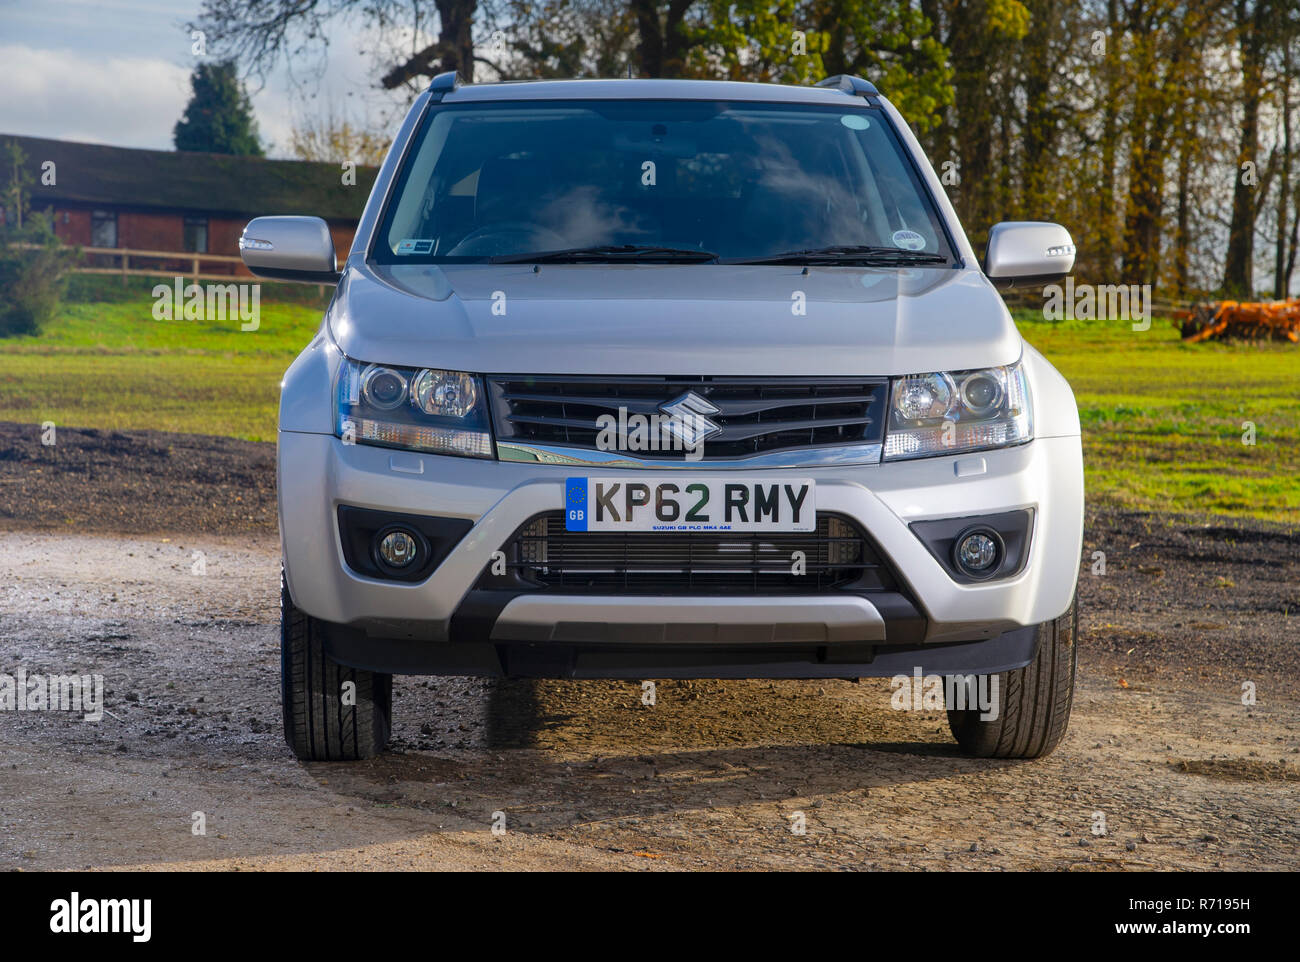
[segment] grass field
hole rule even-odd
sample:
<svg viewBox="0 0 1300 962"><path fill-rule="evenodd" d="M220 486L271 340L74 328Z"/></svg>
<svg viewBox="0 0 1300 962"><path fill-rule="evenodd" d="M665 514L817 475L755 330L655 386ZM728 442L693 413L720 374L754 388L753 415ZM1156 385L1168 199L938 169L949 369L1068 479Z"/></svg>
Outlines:
<svg viewBox="0 0 1300 962"><path fill-rule="evenodd" d="M11 421L44 422L80 427L146 429L229 435L251 440L274 441L280 377L294 357L318 330L326 301L315 287L263 284L258 330L240 331L240 321L158 321L152 317L151 281L135 279L124 289L118 279L77 277L59 316L40 336L0 339L0 418Z"/></svg>
<svg viewBox="0 0 1300 962"><path fill-rule="evenodd" d="M1293 523L1300 522L1300 348L1290 344L1182 344L1177 330L1166 319L1154 319L1148 332L1133 331L1130 322L1108 321L1043 322L1038 314L1016 313L1022 334L1062 372L1076 392L1082 424L1089 495L1095 502L1135 508L1245 515ZM1244 443L1248 422L1254 426L1254 444Z"/></svg>
<svg viewBox="0 0 1300 962"><path fill-rule="evenodd" d="M1094 503L1181 512L1244 515L1293 523L1300 521L1300 350L1292 345L1183 345L1169 322L1156 318L1147 332L1134 332L1126 321L1044 322L1036 312L1016 312L1022 333L1069 379L1077 395L1083 423L1089 495ZM227 435L254 440L274 440L279 376L318 327L325 302L316 289L267 284L263 287L259 330L242 333L237 322L154 321L148 283L123 288L117 280L79 279L61 313L42 336L0 340L0 420L115 429L152 429ZM1243 444L1244 421L1253 423L1255 444Z"/></svg>

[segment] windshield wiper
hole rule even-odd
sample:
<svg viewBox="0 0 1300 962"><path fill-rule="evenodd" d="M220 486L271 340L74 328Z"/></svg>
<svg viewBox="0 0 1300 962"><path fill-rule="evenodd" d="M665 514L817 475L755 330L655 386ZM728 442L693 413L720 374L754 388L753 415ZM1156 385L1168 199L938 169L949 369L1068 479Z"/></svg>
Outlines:
<svg viewBox="0 0 1300 962"><path fill-rule="evenodd" d="M719 255L710 251L648 245L600 245L566 249L494 256L489 259L489 263L523 263L601 261L696 262L702 263L718 260Z"/></svg>
<svg viewBox="0 0 1300 962"><path fill-rule="evenodd" d="M733 264L905 264L926 264L947 262L947 257L941 254L872 245L838 245L793 251L759 257L729 259L724 263Z"/></svg>

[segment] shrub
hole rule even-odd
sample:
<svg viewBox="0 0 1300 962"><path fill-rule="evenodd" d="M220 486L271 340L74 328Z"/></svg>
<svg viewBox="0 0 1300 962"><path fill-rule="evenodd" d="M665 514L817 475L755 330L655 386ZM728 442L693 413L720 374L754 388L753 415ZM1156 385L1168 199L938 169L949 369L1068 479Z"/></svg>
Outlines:
<svg viewBox="0 0 1300 962"><path fill-rule="evenodd" d="M68 272L78 258L78 250L61 244L44 215L34 214L29 216L22 228L0 225L0 337L39 334L44 324L51 319L57 310Z"/></svg>

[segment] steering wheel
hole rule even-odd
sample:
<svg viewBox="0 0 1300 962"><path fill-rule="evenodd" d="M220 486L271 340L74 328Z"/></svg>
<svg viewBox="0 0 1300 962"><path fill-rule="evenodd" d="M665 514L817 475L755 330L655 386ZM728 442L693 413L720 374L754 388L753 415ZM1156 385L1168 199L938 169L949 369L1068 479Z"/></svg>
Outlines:
<svg viewBox="0 0 1300 962"><path fill-rule="evenodd" d="M563 236L541 225L521 221L482 225L470 232L447 252L448 256L491 256L526 252L531 249L542 250L562 249L570 245ZM519 241L530 241L533 243L519 243Z"/></svg>

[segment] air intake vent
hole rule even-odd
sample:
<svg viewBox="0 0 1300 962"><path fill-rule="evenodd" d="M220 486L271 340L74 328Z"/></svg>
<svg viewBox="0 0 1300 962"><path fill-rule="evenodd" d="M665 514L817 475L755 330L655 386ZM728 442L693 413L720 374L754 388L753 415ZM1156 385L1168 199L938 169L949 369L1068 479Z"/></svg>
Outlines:
<svg viewBox="0 0 1300 962"><path fill-rule="evenodd" d="M850 520L834 514L819 514L816 532L767 534L711 532L567 532L562 511L537 516L520 530L506 548L508 563L524 580L542 586L628 592L762 593L767 592L814 593L852 584L863 590L895 590L896 584L870 543Z"/></svg>

